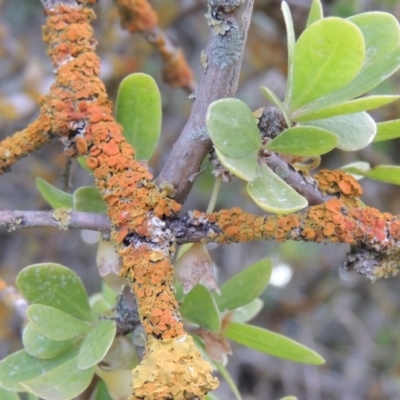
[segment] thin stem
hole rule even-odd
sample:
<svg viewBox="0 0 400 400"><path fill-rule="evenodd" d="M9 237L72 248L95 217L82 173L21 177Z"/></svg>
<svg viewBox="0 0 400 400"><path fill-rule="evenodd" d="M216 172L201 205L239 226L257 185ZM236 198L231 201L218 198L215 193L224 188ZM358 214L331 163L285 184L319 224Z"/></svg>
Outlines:
<svg viewBox="0 0 400 400"><path fill-rule="evenodd" d="M221 176L218 176L215 181L212 193L207 209L206 213L209 214L213 212L215 207L218 196L220 189L222 181L222 180Z"/></svg>

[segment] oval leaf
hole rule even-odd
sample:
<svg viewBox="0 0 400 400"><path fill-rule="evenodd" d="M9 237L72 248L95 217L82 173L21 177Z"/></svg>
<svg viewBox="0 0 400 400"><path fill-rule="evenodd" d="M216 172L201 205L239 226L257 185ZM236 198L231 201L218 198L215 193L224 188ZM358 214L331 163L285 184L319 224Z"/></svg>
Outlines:
<svg viewBox="0 0 400 400"><path fill-rule="evenodd" d="M270 142L268 143L267 148L275 152L286 154L304 156L315 156L324 154L335 148L338 143L338 139L336 135L328 130L309 126L296 126L285 130Z"/></svg>
<svg viewBox="0 0 400 400"><path fill-rule="evenodd" d="M39 192L46 201L54 208L72 208L73 204L73 200L72 195L61 190L52 185L43 179L37 176L36 181L36 187Z"/></svg>
<svg viewBox="0 0 400 400"><path fill-rule="evenodd" d="M307 27L313 23L323 18L323 12L322 5L320 1L321 0L312 0L312 2L309 13L306 25Z"/></svg>
<svg viewBox="0 0 400 400"><path fill-rule="evenodd" d="M99 191L96 187L90 186L79 187L74 193L73 196L73 206L74 210L85 212L98 213L107 213L107 206L101 195Z"/></svg>
<svg viewBox="0 0 400 400"><path fill-rule="evenodd" d="M347 151L354 151L359 150L365 147L370 143L371 143L376 134L377 129L375 121L365 112L360 113L343 115L321 120L311 121L308 124L328 130L336 134L339 140L337 148Z"/></svg>
<svg viewBox="0 0 400 400"><path fill-rule="evenodd" d="M400 137L400 119L396 119L398 120L393 120L385 122L377 123L377 133L373 141L376 142L389 140L393 139L398 138Z"/></svg>
<svg viewBox="0 0 400 400"><path fill-rule="evenodd" d="M259 296L264 290L268 284L272 269L272 262L268 259L262 259L237 274L222 285L220 289L222 295L215 295L215 298L220 311L233 310L249 303Z"/></svg>
<svg viewBox="0 0 400 400"><path fill-rule="evenodd" d="M361 161L357 161L343 166L339 168L339 169L344 171L350 174L357 180L359 180L363 178L363 176L352 172L356 170L366 171L370 169L370 164L366 162Z"/></svg>
<svg viewBox="0 0 400 400"><path fill-rule="evenodd" d="M333 17L319 20L308 27L298 39L295 48L292 97L290 103L290 110L294 111L304 106L345 86L354 79L362 67L365 56L365 43L361 30L354 24L343 19Z"/></svg>
<svg viewBox="0 0 400 400"><path fill-rule="evenodd" d="M22 339L25 349L29 355L42 359L50 359L59 356L64 353L72 347L75 342L71 340L65 341L58 341L52 340L45 336L39 331L36 329L32 323L28 323L25 328L23 334Z"/></svg>
<svg viewBox="0 0 400 400"><path fill-rule="evenodd" d="M370 12L351 16L348 20L357 25L360 29L364 37L366 48L366 56L364 63L360 72L353 81L341 89L315 102L309 109L314 110L326 107L326 106L343 102L362 95L375 87L394 73L400 67L400 27L398 22L395 17L387 13L381 12Z"/></svg>
<svg viewBox="0 0 400 400"><path fill-rule="evenodd" d="M149 160L158 142L161 129L162 113L160 92L154 79L149 75L142 73L135 73L124 78L119 87L117 96L116 107L116 120L124 129L123 133L127 141L135 150L135 157L139 160Z"/></svg>
<svg viewBox="0 0 400 400"><path fill-rule="evenodd" d="M268 167L263 164L257 168L255 179L247 184L247 189L248 193L258 206L267 211L280 214L286 214L294 212L306 207L308 203L306 199L300 195L278 176Z"/></svg>
<svg viewBox="0 0 400 400"><path fill-rule="evenodd" d="M232 322L227 327L224 333L226 337L249 348L277 357L307 364L311 364L320 365L325 363L324 359L314 351L299 343L291 339L279 334L254 326Z"/></svg>
<svg viewBox="0 0 400 400"><path fill-rule="evenodd" d="M82 369L86 369L96 365L104 358L112 344L116 333L116 322L112 320L100 320L95 326L93 330L86 336L80 348L78 356L78 368Z"/></svg>
<svg viewBox="0 0 400 400"><path fill-rule="evenodd" d="M43 360L30 356L25 350L21 350L12 354L0 361L0 386L8 390L17 391L26 391L20 384L20 382L38 377L66 362L76 356L76 350L70 351L57 358L47 360Z"/></svg>
<svg viewBox="0 0 400 400"><path fill-rule="evenodd" d="M38 377L21 382L21 386L40 397L46 400L70 400L82 393L89 385L94 374L94 367L84 370L80 370L77 366L77 361L78 357L77 356L73 358L45 373L43 373Z"/></svg>
<svg viewBox="0 0 400 400"><path fill-rule="evenodd" d="M250 181L254 179L257 167L257 162L258 156L256 152L251 153L241 158L232 158L225 155L215 148L215 151L217 155L219 160L224 167L233 174L242 179L246 181Z"/></svg>
<svg viewBox="0 0 400 400"><path fill-rule="evenodd" d="M379 165L367 171L355 170L355 173L363 176L367 178L391 184L400 185L400 166L386 165Z"/></svg>
<svg viewBox="0 0 400 400"><path fill-rule="evenodd" d="M45 263L41 264L35 264L27 267L20 272L16 279L16 283L23 296L31 303L37 303L51 306L63 311L77 318L89 321L92 321L91 311L86 292L81 279L70 269L59 264L51 263Z"/></svg>
<svg viewBox="0 0 400 400"><path fill-rule="evenodd" d="M16 393L11 391L9 391L0 387L0 398L3 400L20 400L20 396Z"/></svg>
<svg viewBox="0 0 400 400"><path fill-rule="evenodd" d="M92 325L74 317L56 308L40 304L32 304L27 309L26 314L29 320L37 330L47 337L53 340L63 341L74 338L81 335L87 334L91 330Z"/></svg>
<svg viewBox="0 0 400 400"><path fill-rule="evenodd" d="M261 145L261 139L259 130L255 118L250 109L243 101L233 98L216 100L208 108L206 119L206 126L211 139L216 149L225 155L232 158L241 158L257 151Z"/></svg>
<svg viewBox="0 0 400 400"><path fill-rule="evenodd" d="M217 305L213 297L207 289L203 285L199 284L194 287L185 297L180 308L180 311L184 317L201 326L212 331L219 332L221 325L221 320Z"/></svg>
<svg viewBox="0 0 400 400"><path fill-rule="evenodd" d="M293 119L300 122L305 121L310 121L312 120L329 118L334 116L347 114L351 114L378 108L382 106L392 102L400 98L400 96L394 95L380 95L378 96L370 96L357 99L349 101L332 106L313 112L307 113L303 113L298 117L293 114Z"/></svg>

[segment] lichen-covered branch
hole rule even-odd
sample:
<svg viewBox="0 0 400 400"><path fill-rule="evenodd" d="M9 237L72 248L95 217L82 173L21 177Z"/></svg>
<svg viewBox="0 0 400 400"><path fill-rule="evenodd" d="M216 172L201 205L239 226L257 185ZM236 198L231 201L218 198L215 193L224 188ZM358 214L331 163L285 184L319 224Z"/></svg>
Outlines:
<svg viewBox="0 0 400 400"><path fill-rule="evenodd" d="M162 73L164 81L172 87L180 87L186 89L189 93L193 92L196 86L193 73L186 59L182 49L176 47L167 36L163 30L158 27L158 16L147 0L113 0L118 9L120 15L122 27L132 33L140 32L144 34L147 40L156 47L162 58L163 64Z"/></svg>
<svg viewBox="0 0 400 400"><path fill-rule="evenodd" d="M185 332L173 291L173 269L171 263L175 250L175 239L163 220L177 213L181 205L169 198L167 192L161 190L151 181L152 177L147 168L134 159L134 150L124 139L121 128L114 119L104 86L98 77L100 62L94 51L96 43L90 21L95 16L90 6L95 2L90 0L45 2L46 24L43 31L52 63L58 68L57 80L58 88L50 100L49 108L59 122L57 132L68 154L84 156L88 167L93 171L95 182L108 206L108 214L112 227L111 237L116 244L122 263L121 275L130 281L138 302L139 314L148 339L144 360L134 371L135 376L132 399L188 399L203 398L206 393L216 387L217 381L211 374L211 367L203 360L190 338ZM175 354L174 361L166 369L161 356L166 351ZM149 361L154 357L157 361L158 369ZM171 367L181 372L176 375L171 373Z"/></svg>
<svg viewBox="0 0 400 400"><path fill-rule="evenodd" d="M206 155L211 148L212 144L208 136L205 125L205 118L208 107L212 102L221 98L234 97L237 89L243 53L253 7L254 0L240 1L221 1L209 0L209 11L207 19L210 29L209 38L204 54L203 73L195 93L195 98L191 114L178 140L175 144L157 180L158 183L171 183L177 191L175 199L182 203L186 198L193 184L195 178Z"/></svg>

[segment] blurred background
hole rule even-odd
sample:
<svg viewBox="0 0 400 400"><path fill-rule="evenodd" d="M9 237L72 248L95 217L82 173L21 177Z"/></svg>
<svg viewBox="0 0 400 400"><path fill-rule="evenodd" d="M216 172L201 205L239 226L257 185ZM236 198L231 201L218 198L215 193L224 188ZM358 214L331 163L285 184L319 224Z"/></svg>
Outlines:
<svg viewBox="0 0 400 400"><path fill-rule="evenodd" d="M262 296L264 308L252 323L283 334L317 350L327 361L323 367L306 366L276 359L239 346L234 345L228 366L245 400L275 400L284 395L295 395L301 400L400 400L400 285L397 277L373 284L340 268L348 248L344 245L321 245L298 243L259 242L211 247L210 251L218 268L218 278L221 282L261 258L270 257L274 264L271 282ZM0 139L22 129L38 115L37 97L47 92L53 80L52 67L46 55L40 32L44 17L39 0L0 0ZM113 101L119 83L126 74L141 70L154 76L160 87L163 100L163 130L159 146L150 164L153 173L157 176L190 112L191 101L184 90L170 88L161 82L160 57L140 34L131 35L120 28L118 15L110 0L101 0L96 8L97 19L94 23L99 44L98 53L102 61L102 78ZM36 229L7 232L3 228L0 232L0 277L12 286L19 271L30 264L42 262L55 262L68 266L81 276L90 294L100 290L100 282L95 262L97 234L84 231L59 231L52 229ZM260 85L269 87L282 98L285 90L286 60L286 40L279 0L256 0L244 59L238 97L247 102L253 110L268 105L258 89ZM61 152L59 143L55 142L18 162L9 173L0 176L0 210L44 210L50 208L35 189L35 177L41 177L60 188L72 191L80 186L93 184L92 178L73 159L70 179L66 181L64 172L68 161ZM207 9L206 0L160 1L152 2L160 17L160 25L177 45L182 46L197 78L201 74L200 54L206 43L208 30L204 16ZM360 160L375 164L400 164L400 140L371 145L357 153L334 151L323 157L321 167L334 169L353 161ZM325 15L347 16L373 10L388 11L400 19L400 0L333 0L323 2ZM395 214L400 214L400 188L363 179L363 201L367 204ZM21 320L0 301L0 359L21 347ZM261 210L245 196L244 184L234 179L230 184L224 183L217 204L217 208L240 206L247 211L260 214ZM206 210L214 180L208 168L197 180L184 209ZM298 36L304 28L311 0L287 0L293 15ZM400 101L373 112L376 121L400 118ZM398 94L400 90L400 77L399 73L377 88L374 93ZM220 399L228 400L234 397L223 383L216 393Z"/></svg>

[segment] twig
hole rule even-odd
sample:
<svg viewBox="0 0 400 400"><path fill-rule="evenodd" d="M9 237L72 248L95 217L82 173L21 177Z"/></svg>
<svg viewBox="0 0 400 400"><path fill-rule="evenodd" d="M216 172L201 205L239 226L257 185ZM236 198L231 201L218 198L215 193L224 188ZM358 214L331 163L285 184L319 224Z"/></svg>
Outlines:
<svg viewBox="0 0 400 400"><path fill-rule="evenodd" d="M138 32L142 32L148 41L158 49L163 61L163 80L172 87L182 87L190 93L194 91L196 87L196 83L194 79L194 75L188 63L182 50L174 45L162 29L157 26L158 22L158 17L147 0L113 0L118 9L120 14L122 27L132 33Z"/></svg>
<svg viewBox="0 0 400 400"><path fill-rule="evenodd" d="M183 130L157 180L158 184L165 183L172 184L176 191L175 199L182 203L186 198L193 184L193 178L199 170L204 158L212 146L206 130L205 123L206 113L209 105L217 99L235 96L238 84L242 58L254 2L253 0L228 2L240 4L237 8L227 9L223 8L227 1L209 0L209 7L208 22L210 26L210 32L207 46L205 50L206 62L200 82L195 94L195 99L190 116Z"/></svg>

